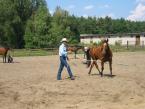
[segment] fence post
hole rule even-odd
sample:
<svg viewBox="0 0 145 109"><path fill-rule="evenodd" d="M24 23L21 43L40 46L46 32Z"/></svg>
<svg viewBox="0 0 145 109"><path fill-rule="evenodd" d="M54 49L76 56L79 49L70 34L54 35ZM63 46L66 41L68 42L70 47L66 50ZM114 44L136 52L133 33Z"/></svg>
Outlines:
<svg viewBox="0 0 145 109"><path fill-rule="evenodd" d="M128 50L129 43L127 39L127 48Z"/></svg>
<svg viewBox="0 0 145 109"><path fill-rule="evenodd" d="M142 48L144 48L144 41L142 41Z"/></svg>

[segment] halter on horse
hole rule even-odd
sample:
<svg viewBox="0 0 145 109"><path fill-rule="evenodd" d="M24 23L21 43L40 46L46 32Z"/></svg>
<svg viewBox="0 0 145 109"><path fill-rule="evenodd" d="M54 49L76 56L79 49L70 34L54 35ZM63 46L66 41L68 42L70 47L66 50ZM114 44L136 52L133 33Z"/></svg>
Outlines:
<svg viewBox="0 0 145 109"><path fill-rule="evenodd" d="M112 57L113 55L108 43L108 38L107 40L103 40L101 45L93 47L88 49L86 53L87 59L87 63L88 67L90 67L89 73L87 74L90 74L93 67L95 65L97 69L98 70L100 75L103 76L104 64L104 63L108 61L109 62L110 72L111 77L112 75ZM98 58L101 62L101 72L98 67L97 62ZM91 57L93 61L91 64Z"/></svg>

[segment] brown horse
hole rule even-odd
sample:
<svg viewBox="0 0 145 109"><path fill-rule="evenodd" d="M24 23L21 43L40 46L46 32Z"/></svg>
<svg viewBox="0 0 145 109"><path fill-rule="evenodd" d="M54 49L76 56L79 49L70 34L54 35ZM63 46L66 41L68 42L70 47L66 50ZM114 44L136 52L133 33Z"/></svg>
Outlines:
<svg viewBox="0 0 145 109"><path fill-rule="evenodd" d="M0 55L4 56L3 57L3 63L6 63L6 59L8 51L10 48L2 47L0 47Z"/></svg>
<svg viewBox="0 0 145 109"><path fill-rule="evenodd" d="M104 64L104 63L108 61L109 63L110 71L111 77L112 75L112 57L113 55L108 43L108 38L107 40L103 40L101 44L98 46L93 47L88 49L86 53L87 59L87 64L89 68L90 66L90 69L88 74L90 74L93 67L95 65L97 69L98 70L100 75L103 76ZM98 58L101 62L101 72L98 67L97 62ZM93 61L91 64L91 57Z"/></svg>
<svg viewBox="0 0 145 109"><path fill-rule="evenodd" d="M83 51L84 47L82 46L69 46L67 47L67 51L69 51L74 52L75 56L74 57L76 60L76 55L78 51L78 50L82 49Z"/></svg>

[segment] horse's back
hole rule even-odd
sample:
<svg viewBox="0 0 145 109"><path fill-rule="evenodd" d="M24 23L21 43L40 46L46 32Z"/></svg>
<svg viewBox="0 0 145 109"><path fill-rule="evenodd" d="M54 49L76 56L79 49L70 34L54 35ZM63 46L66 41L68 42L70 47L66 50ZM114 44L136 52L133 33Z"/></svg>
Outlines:
<svg viewBox="0 0 145 109"><path fill-rule="evenodd" d="M92 58L99 59L102 57L102 49L99 45L98 47L92 47L90 50L90 54Z"/></svg>
<svg viewBox="0 0 145 109"><path fill-rule="evenodd" d="M8 50L7 48L2 48L1 46L0 51L0 55L4 55Z"/></svg>
<svg viewBox="0 0 145 109"><path fill-rule="evenodd" d="M109 47L109 52L108 50L107 54L104 55L103 53L103 49L102 46L98 46L90 48L90 54L92 58L92 59L99 60L97 59L102 60L103 59L105 61L110 61L110 58L112 61L112 58L113 54L111 49Z"/></svg>

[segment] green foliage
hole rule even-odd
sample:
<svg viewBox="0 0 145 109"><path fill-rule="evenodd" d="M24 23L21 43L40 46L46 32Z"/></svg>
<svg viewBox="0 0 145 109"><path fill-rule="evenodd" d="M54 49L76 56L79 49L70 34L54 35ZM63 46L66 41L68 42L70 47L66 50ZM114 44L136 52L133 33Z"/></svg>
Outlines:
<svg viewBox="0 0 145 109"><path fill-rule="evenodd" d="M40 5L36 11L34 12L33 13L31 17L27 22L24 38L25 40L25 47L28 48L45 48L49 46L48 44L49 40L49 33L51 25L50 22L51 24L51 17L46 6L44 4L40 4Z"/></svg>
<svg viewBox="0 0 145 109"><path fill-rule="evenodd" d="M13 57L17 57L28 56L41 56L52 55L56 55L58 52L56 49L52 50L36 49L14 49L14 51L12 53Z"/></svg>
<svg viewBox="0 0 145 109"><path fill-rule="evenodd" d="M56 47L60 44L60 40L64 37L68 38L69 42L72 44L79 44L80 34L114 34L142 32L144 32L145 26L145 21L141 21L135 22L126 20L122 18L120 19L113 19L107 16L105 18L87 17L89 18L81 17L77 17L73 15L70 15L68 11L65 10L58 6L55 11L53 15L50 15L49 10L47 7L46 2L45 0L0 0L0 45L9 46L16 48L41 48Z"/></svg>

